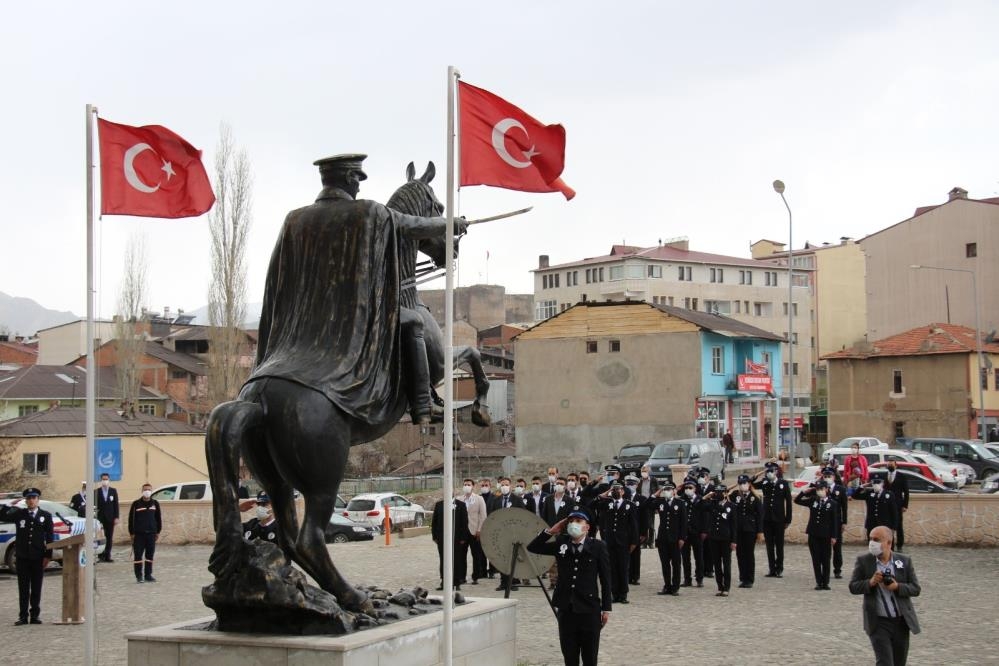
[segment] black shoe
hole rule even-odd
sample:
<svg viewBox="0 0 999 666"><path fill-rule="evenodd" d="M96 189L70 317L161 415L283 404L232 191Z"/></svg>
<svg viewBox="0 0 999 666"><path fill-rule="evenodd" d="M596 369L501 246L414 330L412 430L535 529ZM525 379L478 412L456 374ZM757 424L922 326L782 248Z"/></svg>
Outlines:
<svg viewBox="0 0 999 666"><path fill-rule="evenodd" d="M667 593L671 596L679 596L679 594L677 590L671 590L671 591Z"/></svg>
<svg viewBox="0 0 999 666"><path fill-rule="evenodd" d="M743 582L738 585L739 588L751 588L753 587L753 583L745 582Z"/></svg>
<svg viewBox="0 0 999 666"><path fill-rule="evenodd" d="M461 584L457 584L454 586L454 590L459 591L461 590Z"/></svg>
<svg viewBox="0 0 999 666"><path fill-rule="evenodd" d="M826 584L822 586L822 589L826 591L831 591L831 587L827 584Z"/></svg>
<svg viewBox="0 0 999 666"><path fill-rule="evenodd" d="M775 573L775 577L780 578L784 577L783 576L782 571Z"/></svg>
<svg viewBox="0 0 999 666"><path fill-rule="evenodd" d="M777 577L777 573L772 571L766 574L765 573L765 577Z"/></svg>
<svg viewBox="0 0 999 666"><path fill-rule="evenodd" d="M30 624L35 625L39 625L43 623L40 619L40 618L35 617L30 619Z"/></svg>
<svg viewBox="0 0 999 666"><path fill-rule="evenodd" d="M684 581L681 585L681 587L692 587L692 581L687 580L689 581Z"/></svg>
<svg viewBox="0 0 999 666"><path fill-rule="evenodd" d="M628 604L630 603L627 598L621 598L618 602L618 603L623 604Z"/></svg>
<svg viewBox="0 0 999 666"><path fill-rule="evenodd" d="M145 581L141 578L137 578L136 581L137 584L143 584Z"/></svg>
<svg viewBox="0 0 999 666"><path fill-rule="evenodd" d="M478 585L478 580L477 578L473 578L471 582L472 585Z"/></svg>
<svg viewBox="0 0 999 666"><path fill-rule="evenodd" d="M720 591L716 593L715 596L720 597L726 597L728 596L728 592L724 591Z"/></svg>
<svg viewBox="0 0 999 666"><path fill-rule="evenodd" d="M837 579L842 579L842 576L840 572L835 572L834 574L834 578Z"/></svg>
<svg viewBox="0 0 999 666"><path fill-rule="evenodd" d="M667 588L663 588L661 591L657 592L657 595L661 595L663 596L668 595L671 593L670 592Z"/></svg>
<svg viewBox="0 0 999 666"><path fill-rule="evenodd" d="M639 581L637 580L632 580L634 581L629 581L629 584L632 585L640 585Z"/></svg>
<svg viewBox="0 0 999 666"><path fill-rule="evenodd" d="M824 586L820 585L816 585L814 588L815 591L822 591Z"/></svg>
<svg viewBox="0 0 999 666"><path fill-rule="evenodd" d="M158 581L153 577L154 576L149 575L145 576L145 581L154 583Z"/></svg>
<svg viewBox="0 0 999 666"><path fill-rule="evenodd" d="M23 618L19 618L14 624L14 626L20 626L28 624L28 620Z"/></svg>
<svg viewBox="0 0 999 666"><path fill-rule="evenodd" d="M110 558L108 558L104 560L106 561L104 562L110 563L114 563L114 560Z"/></svg>
<svg viewBox="0 0 999 666"><path fill-rule="evenodd" d="M703 588L703 582L701 581L697 581L696 583L696 587L701 588Z"/></svg>
<svg viewBox="0 0 999 666"><path fill-rule="evenodd" d="M440 584L435 588L437 591L441 591L443 590L443 586L444 585ZM143 582L141 581L136 581L139 582Z"/></svg>

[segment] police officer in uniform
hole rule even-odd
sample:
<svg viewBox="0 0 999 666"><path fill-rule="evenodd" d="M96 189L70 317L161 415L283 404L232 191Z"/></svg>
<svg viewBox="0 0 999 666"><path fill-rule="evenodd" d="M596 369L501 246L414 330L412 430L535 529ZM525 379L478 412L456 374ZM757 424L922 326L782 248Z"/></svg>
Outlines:
<svg viewBox="0 0 999 666"><path fill-rule="evenodd" d="M278 545L278 539L276 519L272 511L269 496L261 490L256 497L256 516L242 525L244 540L250 541L258 539Z"/></svg>
<svg viewBox="0 0 999 666"><path fill-rule="evenodd" d="M684 580L683 587L690 587L695 580L697 587L703 587L704 569L704 543L700 535L706 531L705 524L704 503L697 491L697 482L689 476L683 485L683 494L681 498L685 503L687 514L687 534L681 555ZM693 576L692 571L691 559L693 559Z"/></svg>
<svg viewBox="0 0 999 666"><path fill-rule="evenodd" d="M52 556L52 551L45 546L55 540L51 514L37 507L41 493L38 488L30 487L23 491L26 507L20 508L9 506L3 507L0 516L0 521L16 523L15 544L19 597L19 614L16 626L28 624L30 611L30 624L42 624L40 617L40 603L43 580L43 573Z"/></svg>
<svg viewBox="0 0 999 666"><path fill-rule="evenodd" d="M667 480L649 501L651 513L659 516L659 528L655 543L658 550L663 575L664 587L658 594L676 596L680 585L681 553L684 547L688 528L687 523L688 509L686 503L675 496L676 485Z"/></svg>
<svg viewBox="0 0 999 666"><path fill-rule="evenodd" d="M552 603L556 610L560 645L566 666L578 666L581 658L583 666L596 666L601 628L609 621L612 608L611 591L611 568L607 544L588 536L590 516L582 508L540 533L526 548L529 552L554 556L558 572L558 579L553 596ZM548 541L551 536L555 537L555 541Z"/></svg>
<svg viewBox="0 0 999 666"><path fill-rule="evenodd" d="M706 511L706 531L701 534L702 540L706 540L708 552L713 562L715 579L718 589L716 596L727 597L731 586L731 552L736 549L739 530L739 515L734 504L727 499L727 486L719 483L713 487L713 491L704 495Z"/></svg>
<svg viewBox="0 0 999 666"><path fill-rule="evenodd" d="M766 544L768 563L767 577L782 578L784 563L785 530L792 522L792 499L789 483L781 478L779 465L774 462L768 462L762 475L758 475L754 485L763 495L763 533Z"/></svg>
<svg viewBox="0 0 999 666"><path fill-rule="evenodd" d="M69 506L76 512L79 517L86 517L86 511L87 502L86 498L86 481L81 482L81 491L71 498Z"/></svg>
<svg viewBox="0 0 999 666"><path fill-rule="evenodd" d="M843 558L842 551L843 531L848 519L848 509L849 497L845 486L838 481L839 476L835 467L827 467L822 470L822 478L826 481L830 498L840 507L840 523L832 553L833 574L836 579L842 579Z"/></svg>
<svg viewBox="0 0 999 666"><path fill-rule="evenodd" d="M878 526L884 526L894 531L897 527L898 504L892 491L885 489L885 478L882 472L872 472L870 476L870 483L862 486L855 491L852 497L857 500L865 500L867 509L865 521L865 529L869 535L871 530Z"/></svg>
<svg viewBox="0 0 999 666"><path fill-rule="evenodd" d="M816 585L814 590L830 590L829 582L830 574L830 560L833 546L840 532L840 508L837 502L828 496L828 485L824 479L816 482L795 497L795 503L809 508L810 514L806 531Z"/></svg>
<svg viewBox="0 0 999 666"><path fill-rule="evenodd" d="M904 514L908 509L910 492L906 475L897 472L897 462L889 459L887 466L886 489L891 492L896 501L896 521L897 521L894 546L893 551L902 551L904 544Z"/></svg>
<svg viewBox="0 0 999 666"><path fill-rule="evenodd" d="M615 481L596 503L601 538L607 545L610 558L613 599L616 603L628 604L630 552L638 546L638 514L634 504L625 497L625 489L623 485Z"/></svg>
<svg viewBox="0 0 999 666"><path fill-rule="evenodd" d="M740 588L752 588L755 581L755 543L763 541L763 504L759 497L753 492L750 477L745 474L738 476L738 488L730 493L729 499L736 505L739 516L739 528L736 551L740 584Z"/></svg>
<svg viewBox="0 0 999 666"><path fill-rule="evenodd" d="M631 551L629 566L629 584L634 585L640 585L641 563L641 551L647 539L647 528L650 516L650 496L639 493L639 478L630 474L625 477L626 494L635 506L638 534L638 546Z"/></svg>

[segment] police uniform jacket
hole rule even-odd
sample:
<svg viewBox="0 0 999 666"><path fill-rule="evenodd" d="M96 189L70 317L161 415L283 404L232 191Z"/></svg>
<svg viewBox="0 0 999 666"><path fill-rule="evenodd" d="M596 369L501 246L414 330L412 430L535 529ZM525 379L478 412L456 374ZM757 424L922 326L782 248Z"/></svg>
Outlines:
<svg viewBox="0 0 999 666"><path fill-rule="evenodd" d="M767 479L754 483L754 487L762 491L763 497L764 521L782 523L789 525L792 521L792 501L790 485L786 480L779 477L773 481Z"/></svg>
<svg viewBox="0 0 999 666"><path fill-rule="evenodd" d="M728 541L732 543L736 543L739 530L739 513L734 503L727 500L721 502L708 500L703 502L707 507L707 530L708 538L721 541Z"/></svg>
<svg viewBox="0 0 999 666"><path fill-rule="evenodd" d="M610 561L607 545L601 541L588 537L583 540L581 552L577 553L570 537L565 534L559 534L554 541L549 541L549 534L543 530L527 547L528 552L541 554L554 555L558 569L558 577L552 601L555 608L562 612L586 613L604 611L610 612L612 608Z"/></svg>
<svg viewBox="0 0 999 666"><path fill-rule="evenodd" d="M849 497L847 494L845 486L837 483L829 488L829 497L839 504L840 510L840 521L841 527L846 525L848 521L848 507Z"/></svg>
<svg viewBox="0 0 999 666"><path fill-rule="evenodd" d="M602 498L595 503L598 515L598 521L601 537L609 546L624 547L638 544L638 511L635 504L627 499Z"/></svg>
<svg viewBox="0 0 999 666"><path fill-rule="evenodd" d="M902 508L908 508L910 490L909 492L908 480L905 474L896 471L894 481L888 481L887 475L885 478L885 488L893 493L900 513Z"/></svg>
<svg viewBox="0 0 999 666"><path fill-rule="evenodd" d="M276 519L267 525L262 525L259 518L253 518L242 525L244 539L250 541L257 539L276 544L278 543L277 526Z"/></svg>
<svg viewBox="0 0 999 666"><path fill-rule="evenodd" d="M15 523L15 554L18 559L29 560L38 560L52 557L52 550L46 548L46 544L53 542L55 538L51 514L38 507L33 518L27 508L21 508L5 507L6 511L0 515L0 522Z"/></svg>
<svg viewBox="0 0 999 666"><path fill-rule="evenodd" d="M129 534L160 534L162 527L162 522L160 506L157 500L137 499L131 504L128 523Z"/></svg>
<svg viewBox="0 0 999 666"><path fill-rule="evenodd" d="M870 488L862 487L853 494L854 499L862 499L866 501L867 509L865 524L865 529L869 531L878 526L885 526L893 530L897 528L897 517L899 509L892 491L884 490L880 493L874 493Z"/></svg>
<svg viewBox="0 0 999 666"><path fill-rule="evenodd" d="M696 495L692 498L682 498L687 510L688 542L692 536L697 538L702 533L706 533L707 529L707 508L706 503L700 496Z"/></svg>
<svg viewBox="0 0 999 666"><path fill-rule="evenodd" d="M806 532L809 536L827 539L839 538L840 520L840 508L838 503L828 496L820 500L814 493L801 492L794 500L795 503L808 508L810 512Z"/></svg>
<svg viewBox="0 0 999 666"><path fill-rule="evenodd" d="M668 500L661 497L653 497L648 501L653 515L659 515L659 526L656 538L656 545L661 547L667 544L674 544L681 540L688 540L688 508L686 502L676 497Z"/></svg>
<svg viewBox="0 0 999 666"><path fill-rule="evenodd" d="M739 517L739 531L744 533L748 532L759 533L763 532L763 520L764 514L763 503L758 496L751 491L744 494L740 490L736 490L729 494L729 500L735 504Z"/></svg>
<svg viewBox="0 0 999 666"><path fill-rule="evenodd" d="M79 517L86 517L86 496L82 493L76 493L71 499L69 506L77 513Z"/></svg>

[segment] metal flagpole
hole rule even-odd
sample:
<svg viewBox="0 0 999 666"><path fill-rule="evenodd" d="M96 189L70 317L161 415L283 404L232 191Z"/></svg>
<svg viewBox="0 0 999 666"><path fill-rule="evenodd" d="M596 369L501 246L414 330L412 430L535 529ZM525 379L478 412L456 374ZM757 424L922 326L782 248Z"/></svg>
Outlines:
<svg viewBox="0 0 999 666"><path fill-rule="evenodd" d="M87 485L85 491L91 495L87 502L85 541L81 556L84 560L84 582L85 664L92 666L96 664L95 645L95 631L96 619L94 598L95 586L95 510L93 501L95 466L95 424L96 420L94 338L94 248L93 118L98 109L89 103L86 107L86 183L87 255L86 298L87 317L86 332L86 460L85 465Z"/></svg>
<svg viewBox="0 0 999 666"><path fill-rule="evenodd" d="M444 540L443 547L443 619L442 646L444 666L452 666L452 642L454 547L454 515L449 501L454 495L453 416L453 335L455 181L456 107L456 81L461 73L453 66L448 66L447 119L446 149L447 153L447 186L446 203L447 211L445 257L446 265L444 353L444 420L443 453L444 464L443 495Z"/></svg>

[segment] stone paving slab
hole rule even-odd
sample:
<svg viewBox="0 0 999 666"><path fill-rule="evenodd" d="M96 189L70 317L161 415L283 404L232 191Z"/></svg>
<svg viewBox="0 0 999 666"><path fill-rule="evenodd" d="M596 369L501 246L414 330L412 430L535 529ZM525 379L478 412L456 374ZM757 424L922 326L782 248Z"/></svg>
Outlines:
<svg viewBox="0 0 999 666"><path fill-rule="evenodd" d="M616 605L601 642L601 664L675 664L678 658L697 665L801 663L806 660L829 665L874 663L868 641L861 627L861 598L849 595L845 580L835 581L831 592L814 592L807 548L793 545L787 553L784 579L762 578L766 552L757 547L757 584L752 590L733 589L730 598L716 598L714 587L682 588L680 598L656 596L662 582L655 550L643 550L641 586L632 587L629 606ZM962 549L915 545L906 551L913 557L924 593L915 602L924 632L912 638L910 663L963 665L997 663L991 640L998 625L993 596L999 582L999 549ZM157 548L156 583L137 585L122 548L115 563L98 565L98 655L100 664L126 664L127 657L125 633L206 616L199 589L211 581L206 565L210 549L206 545ZM17 614L17 579L0 572L0 636L5 664L82 663L84 627L50 624L57 617L62 589L57 568L46 575L41 626L12 627ZM378 584L387 587L417 584L432 588L437 584L437 552L429 536L394 541L390 548L375 542L330 545L334 559L351 581ZM517 655L519 665L561 664L554 620L540 589L535 585L514 592L518 605ZM462 587L467 596L498 597L497 579ZM862 548L850 545L845 552L849 569Z"/></svg>

